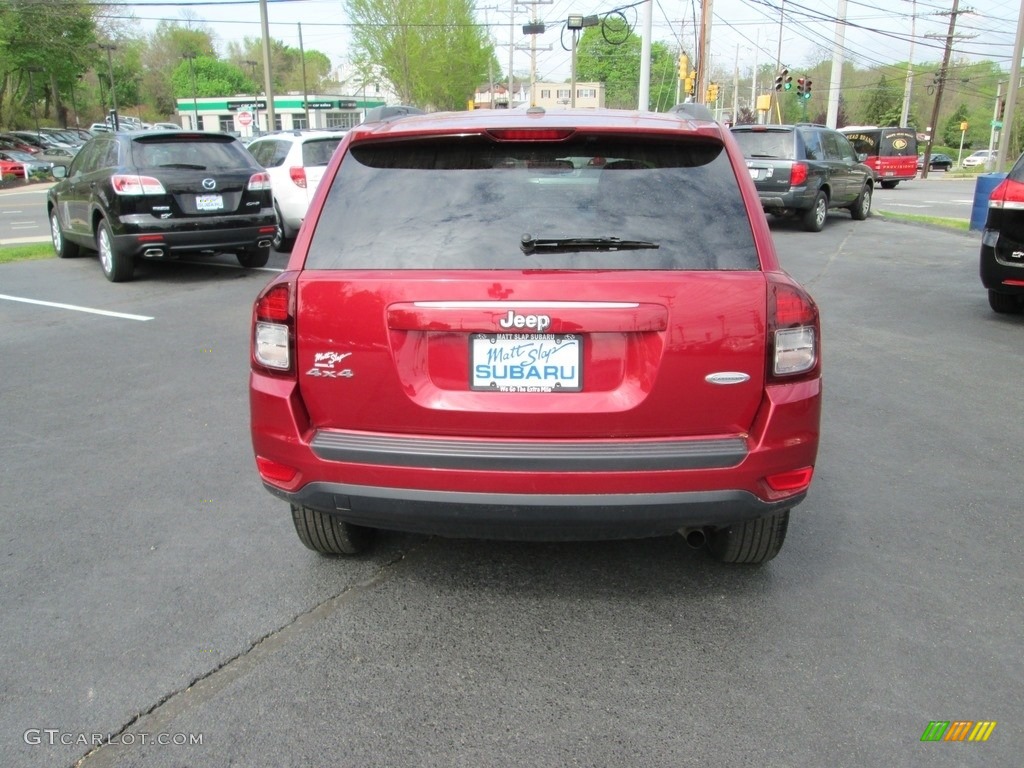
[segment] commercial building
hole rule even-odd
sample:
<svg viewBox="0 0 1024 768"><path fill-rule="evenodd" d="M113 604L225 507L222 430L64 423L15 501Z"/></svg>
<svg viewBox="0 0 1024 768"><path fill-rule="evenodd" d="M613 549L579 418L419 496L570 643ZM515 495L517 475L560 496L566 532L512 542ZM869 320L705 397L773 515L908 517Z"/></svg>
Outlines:
<svg viewBox="0 0 1024 768"><path fill-rule="evenodd" d="M178 98L177 111L183 128L227 132L246 137L273 130L286 130L308 128L331 129L347 129L359 124L363 119L367 110L385 104L382 99L332 95L283 95L274 97L274 126L268 126L266 97L242 94L226 97Z"/></svg>

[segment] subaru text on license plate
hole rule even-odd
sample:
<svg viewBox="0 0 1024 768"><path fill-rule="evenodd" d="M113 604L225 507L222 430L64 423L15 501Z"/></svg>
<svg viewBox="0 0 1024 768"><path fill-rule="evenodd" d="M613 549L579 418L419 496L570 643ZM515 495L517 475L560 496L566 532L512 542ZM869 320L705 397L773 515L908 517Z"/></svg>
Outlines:
<svg viewBox="0 0 1024 768"><path fill-rule="evenodd" d="M470 389L505 392L573 392L582 390L582 338L573 334L481 334L472 334L470 356Z"/></svg>

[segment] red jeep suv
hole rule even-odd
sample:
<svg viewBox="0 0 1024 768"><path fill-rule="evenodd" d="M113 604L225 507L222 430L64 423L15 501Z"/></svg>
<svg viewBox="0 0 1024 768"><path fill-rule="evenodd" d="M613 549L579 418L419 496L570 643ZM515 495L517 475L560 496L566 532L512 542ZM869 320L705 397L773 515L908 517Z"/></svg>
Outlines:
<svg viewBox="0 0 1024 768"><path fill-rule="evenodd" d="M267 490L289 503L300 540L324 554L353 554L367 547L374 529L477 538L568 540L662 536L678 533L724 562L760 563L772 559L783 544L791 508L803 500L811 483L819 439L821 384L820 328L817 307L807 292L781 269L755 187L735 140L701 108L683 104L669 113L581 110L482 111L411 116L361 125L347 133L328 167L297 238L288 267L261 292L254 305L251 344L251 430L258 471Z"/></svg>

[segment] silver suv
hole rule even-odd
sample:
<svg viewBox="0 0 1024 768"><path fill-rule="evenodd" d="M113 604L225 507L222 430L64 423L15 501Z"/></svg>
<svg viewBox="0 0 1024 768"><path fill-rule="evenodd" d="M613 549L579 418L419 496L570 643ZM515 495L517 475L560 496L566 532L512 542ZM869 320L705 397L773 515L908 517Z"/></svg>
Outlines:
<svg viewBox="0 0 1024 768"><path fill-rule="evenodd" d="M258 163L265 168L271 178L274 203L278 219L278 231L273 241L273 248L280 252L289 252L320 180L333 153L344 135L344 131L294 130L261 136L249 143L248 148Z"/></svg>

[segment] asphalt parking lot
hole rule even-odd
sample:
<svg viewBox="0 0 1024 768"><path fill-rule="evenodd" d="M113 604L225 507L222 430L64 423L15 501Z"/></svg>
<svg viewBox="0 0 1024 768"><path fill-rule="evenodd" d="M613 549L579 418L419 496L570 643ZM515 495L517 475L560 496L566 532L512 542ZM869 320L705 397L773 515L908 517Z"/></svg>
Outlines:
<svg viewBox="0 0 1024 768"><path fill-rule="evenodd" d="M0 766L176 766L279 765L397 766L1019 766L1024 752L1024 716L1021 709L1024 594L1019 479L1024 452L1024 426L1016 415L1024 358L1024 317L999 317L989 311L977 274L977 236L835 214L820 235L772 226L784 266L811 289L822 308L826 380L822 451L814 487L796 512L781 556L763 568L725 568L675 539L589 544L515 544L385 535L373 554L354 559L322 559L300 546L284 506L259 486L249 446L246 386L250 303L271 272L239 269L229 256L204 265L143 263L133 283L109 284L93 258L0 264L0 361L0 481L4 499L0 653ZM985 743L925 743L920 739L931 721L997 722Z"/></svg>

